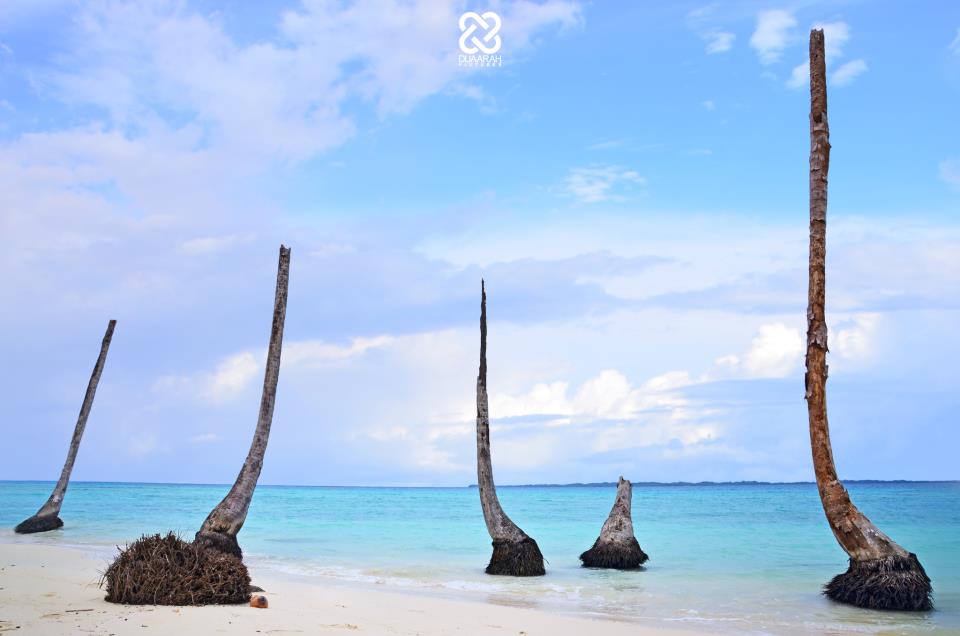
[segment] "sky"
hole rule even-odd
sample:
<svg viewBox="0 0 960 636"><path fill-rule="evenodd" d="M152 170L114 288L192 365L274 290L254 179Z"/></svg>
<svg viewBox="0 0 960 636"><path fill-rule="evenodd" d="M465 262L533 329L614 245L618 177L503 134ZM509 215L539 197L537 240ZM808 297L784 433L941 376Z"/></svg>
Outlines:
<svg viewBox="0 0 960 636"><path fill-rule="evenodd" d="M489 383L494 473L501 484L615 481L812 480L803 388L808 226L807 34L815 26L826 32L831 142L826 308L830 332L829 416L839 474L846 479L957 479L960 300L960 4L953 2L834 1L646 2L373 0L264 2L3 0L0 4L0 432L0 479L56 479L108 318L119 322L74 472L74 480L230 483L239 470L257 419L280 243L292 247L289 299L277 404L261 484L461 486L475 482L475 409L480 279L488 283ZM500 66L461 67L458 18L467 9L501 16Z"/></svg>

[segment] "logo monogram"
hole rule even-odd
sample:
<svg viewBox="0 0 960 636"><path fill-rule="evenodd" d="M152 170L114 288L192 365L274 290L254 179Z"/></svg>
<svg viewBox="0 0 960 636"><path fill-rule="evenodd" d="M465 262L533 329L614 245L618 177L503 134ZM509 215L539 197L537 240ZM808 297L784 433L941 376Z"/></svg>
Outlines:
<svg viewBox="0 0 960 636"><path fill-rule="evenodd" d="M480 53L491 55L496 53L500 50L502 43L499 34L501 26L501 19L499 15L491 10L481 14L471 11L461 14L459 21L459 27L462 33L459 39L459 47L462 52L468 55ZM474 35L479 29L484 33L482 39Z"/></svg>

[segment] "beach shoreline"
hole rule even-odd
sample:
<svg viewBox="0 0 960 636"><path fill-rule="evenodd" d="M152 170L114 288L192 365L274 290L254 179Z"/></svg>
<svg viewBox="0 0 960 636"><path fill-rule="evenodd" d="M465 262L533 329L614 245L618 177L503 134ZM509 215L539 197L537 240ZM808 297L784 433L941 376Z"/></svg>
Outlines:
<svg viewBox="0 0 960 636"><path fill-rule="evenodd" d="M264 588L270 604L269 609L256 609L244 605L196 607L124 606L105 602L99 585L100 573L107 565L99 551L26 543L0 543L0 632L52 635L86 633L105 635L215 633L244 634L297 633L350 634L526 634L657 635L690 636L712 632L612 620L577 617L526 607L511 607L502 602L456 600L380 589L374 586L342 585L320 580L314 582L296 581L268 570L250 569L254 583Z"/></svg>

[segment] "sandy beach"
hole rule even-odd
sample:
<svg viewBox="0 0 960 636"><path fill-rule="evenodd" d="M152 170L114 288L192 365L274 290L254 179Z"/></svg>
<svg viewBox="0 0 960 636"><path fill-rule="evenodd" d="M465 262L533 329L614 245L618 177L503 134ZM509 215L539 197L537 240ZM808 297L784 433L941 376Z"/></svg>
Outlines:
<svg viewBox="0 0 960 636"><path fill-rule="evenodd" d="M341 587L330 584L307 584L275 577L253 570L252 580L266 590L270 608L258 609L245 606L179 607L121 606L105 602L98 581L106 562L79 549L25 544L0 544L0 633L65 635L82 634L297 634L472 634L555 635L574 634L608 635L669 634L680 636L699 633L606 620L593 620L486 602L480 598L476 603L381 591L373 588Z"/></svg>

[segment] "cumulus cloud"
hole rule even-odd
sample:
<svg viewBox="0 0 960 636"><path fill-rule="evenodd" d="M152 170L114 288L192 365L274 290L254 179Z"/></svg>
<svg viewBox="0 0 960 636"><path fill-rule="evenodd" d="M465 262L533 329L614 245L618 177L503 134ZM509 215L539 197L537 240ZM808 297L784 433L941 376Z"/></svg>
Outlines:
<svg viewBox="0 0 960 636"><path fill-rule="evenodd" d="M596 203L612 200L623 199L622 195L617 193L618 189L644 185L647 181L635 171L615 166L593 166L589 167L571 169L565 181L565 192L583 203Z"/></svg>
<svg viewBox="0 0 960 636"><path fill-rule="evenodd" d="M171 394L184 394L214 404L226 402L236 398L255 385L255 381L263 372L265 361L265 351L242 351L223 358L213 371L193 374L169 375L162 376L154 384L155 391ZM394 341L389 335L370 338L355 338L345 345L338 345L317 340L299 341L288 341L283 348L283 363L286 368L306 367L345 360L352 357L362 355L370 350L388 346Z"/></svg>
<svg viewBox="0 0 960 636"><path fill-rule="evenodd" d="M260 368L259 360L250 352L242 352L237 354L230 356L219 363L215 372L210 375L205 392L207 396L214 400L222 400L236 396L246 388L256 376Z"/></svg>
<svg viewBox="0 0 960 636"><path fill-rule="evenodd" d="M592 456L632 449L653 448L665 449L716 443L722 436L722 428L712 419L718 411L693 403L676 391L692 382L686 372L669 372L635 387L620 370L607 369L583 382L572 392L570 382L562 381L535 384L527 393L515 394L496 393L490 396L490 407L494 436L507 436L506 442L497 442L497 462L510 468L527 470L575 456L581 461ZM536 432L528 428L536 425Z"/></svg>
<svg viewBox="0 0 960 636"><path fill-rule="evenodd" d="M724 356L716 360L715 367L721 376L729 374L750 378L782 378L791 374L798 368L804 354L804 340L799 330L779 322L761 325L752 340L749 349L743 353Z"/></svg>
<svg viewBox="0 0 960 636"><path fill-rule="evenodd" d="M84 71L58 70L43 76L62 99L104 108L120 125L141 127L165 109L174 109L192 126L199 127L218 146L262 156L301 160L343 142L355 133L356 123L343 109L344 102L355 98L374 105L379 116L409 112L418 102L464 77L456 62L456 48L450 45L451 25L456 25L457 7L422 0L377 2L361 0L350 3L304 3L281 14L276 41L244 43L233 37L215 15L204 15L179 3L99 3L86 6L77 22L81 31L73 58ZM543 28L575 25L580 19L579 4L562 0L541 3L515 2L501 7L505 37L514 51L523 49Z"/></svg>
<svg viewBox="0 0 960 636"><path fill-rule="evenodd" d="M829 334L828 339L831 351L846 359L854 359L867 357L873 352L875 344L874 340L881 316L877 313L864 313L855 315L850 319L834 325L835 333Z"/></svg>
<svg viewBox="0 0 960 636"><path fill-rule="evenodd" d="M758 55L762 64L769 65L779 61L783 50L787 47L792 36L791 30L797 25L797 21L789 10L765 10L758 14L756 28L750 39L750 46L754 48Z"/></svg>
<svg viewBox="0 0 960 636"><path fill-rule="evenodd" d="M428 97L456 93L456 86L470 87L477 72L456 66L456 7L426 0L386 2L360 0L348 3L302 2L279 12L274 25L265 25L255 40L231 31L232 23L217 12L205 12L185 2L131 2L65 3L67 34L56 56L40 59L30 67L31 84L42 99L70 114L59 127L6 138L0 145L0 262L0 294L44 300L52 315L135 306L135 311L161 318L202 295L237 294L224 278L256 275L239 257L230 273L201 267L208 264L194 256L256 251L256 241L280 241L276 218L284 213L264 181L342 144L359 130L358 120L370 126L408 112ZM535 3L514 1L501 7L511 54L531 49L544 35L577 25L581 20L579 3L560 0ZM297 238L308 245L310 232L300 231ZM381 256L382 246L366 247Z"/></svg>
<svg viewBox="0 0 960 636"><path fill-rule="evenodd" d="M623 420L634 418L645 411L667 410L678 413L689 406L685 400L670 391L691 383L689 376L686 372L673 372L653 378L638 387L633 386L624 374L614 369L607 369L586 380L571 394L569 383L564 381L536 384L526 393L518 395L498 393L491 396L490 403L491 415L494 419L524 417L535 415L553 417L555 424L564 425L574 421Z"/></svg>
<svg viewBox="0 0 960 636"><path fill-rule="evenodd" d="M828 72L835 62L844 55L844 49L850 38L850 28L848 24L841 21L829 23L819 23L814 25L813 29L822 29L824 33L824 40L826 61ZM864 59L856 59L845 63L829 74L830 84L839 87L845 86L853 82L856 77L868 70L868 66ZM790 77L786 82L787 87L796 89L807 85L809 80L809 57L804 62L794 67Z"/></svg>

